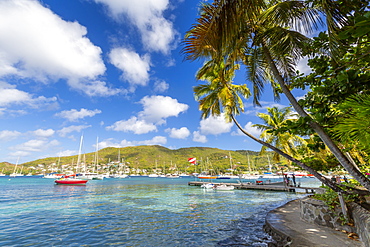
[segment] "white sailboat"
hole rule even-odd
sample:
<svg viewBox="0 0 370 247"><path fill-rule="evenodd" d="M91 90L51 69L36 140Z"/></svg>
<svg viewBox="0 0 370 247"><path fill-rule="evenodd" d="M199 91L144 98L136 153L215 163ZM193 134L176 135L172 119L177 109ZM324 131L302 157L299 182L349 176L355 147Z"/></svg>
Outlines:
<svg viewBox="0 0 370 247"><path fill-rule="evenodd" d="M148 175L148 177L155 178L159 177L159 175L157 173L157 168L158 170L157 165L157 159L155 162L156 168L155 169L155 173L152 173Z"/></svg>
<svg viewBox="0 0 370 247"><path fill-rule="evenodd" d="M125 178L129 177L129 175L124 173L122 166L122 164L120 154L120 149L119 147L118 154L118 169L115 174L112 175L113 178Z"/></svg>
<svg viewBox="0 0 370 247"><path fill-rule="evenodd" d="M10 174L10 177L13 177L24 176L22 173L23 166L22 165L21 172L18 173L17 170L18 163L19 161L19 157L18 157L14 170L12 174Z"/></svg>

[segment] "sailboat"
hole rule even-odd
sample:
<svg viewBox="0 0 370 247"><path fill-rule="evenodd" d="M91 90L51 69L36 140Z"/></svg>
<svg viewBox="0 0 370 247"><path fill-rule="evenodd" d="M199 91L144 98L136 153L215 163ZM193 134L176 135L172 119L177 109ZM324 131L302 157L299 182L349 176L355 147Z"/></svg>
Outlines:
<svg viewBox="0 0 370 247"><path fill-rule="evenodd" d="M22 165L21 172L19 173L17 172L17 168L19 160L19 156L18 158L15 166L13 173L8 176L13 177L24 176L22 173L23 167Z"/></svg>
<svg viewBox="0 0 370 247"><path fill-rule="evenodd" d="M148 177L155 178L159 177L159 175L157 173L158 168L157 165L157 160L155 161L156 169L155 167L155 172L148 175Z"/></svg>
<svg viewBox="0 0 370 247"><path fill-rule="evenodd" d="M130 176L126 174L125 174L123 170L124 170L125 166L124 168L125 163L123 158L121 161L120 151L120 147L118 150L118 169L115 174L114 174L110 177L115 178L126 178ZM123 166L122 168L122 164L123 162Z"/></svg>
<svg viewBox="0 0 370 247"><path fill-rule="evenodd" d="M74 175L70 175L68 176L66 175L59 179L55 180L55 183L59 185L84 185L86 184L88 180L86 179L81 179L76 177L78 176ZM77 164L77 168L80 164L81 156L81 152L82 146L83 136L81 136L79 151Z"/></svg>
<svg viewBox="0 0 370 247"><path fill-rule="evenodd" d="M213 175L211 171L210 173L209 171L214 169L210 169L208 168L209 164L209 161L207 156L207 160L206 165L207 166L205 170L207 171L205 172L200 172L202 173L197 176L200 179L216 179L217 177L217 175Z"/></svg>

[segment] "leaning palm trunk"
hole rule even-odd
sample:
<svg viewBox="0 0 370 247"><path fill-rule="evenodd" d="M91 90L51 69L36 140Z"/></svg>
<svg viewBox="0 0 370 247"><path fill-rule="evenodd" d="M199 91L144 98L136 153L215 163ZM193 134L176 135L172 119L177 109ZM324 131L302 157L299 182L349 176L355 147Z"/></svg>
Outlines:
<svg viewBox="0 0 370 247"><path fill-rule="evenodd" d="M233 115L231 115L231 117L233 121L242 133L243 133L255 141L268 148L274 151L280 155L291 161L299 166L313 175L320 181L327 186L333 190L337 192L341 192L345 193L343 190L330 180L323 176L315 170L303 163L279 149L274 146L259 139L255 137L243 129Z"/></svg>
<svg viewBox="0 0 370 247"><path fill-rule="evenodd" d="M288 88L284 81L284 80L276 66L267 47L264 44L263 48L265 57L272 71L274 76L277 80L283 92L299 115L302 117L310 118L312 120L309 123L310 127L314 129L321 139L327 146L340 163L348 172L351 175L363 186L370 191L370 180L366 178L364 174L361 173L349 160L341 151L337 145L333 141L325 131L322 126L313 120L298 103L297 101Z"/></svg>

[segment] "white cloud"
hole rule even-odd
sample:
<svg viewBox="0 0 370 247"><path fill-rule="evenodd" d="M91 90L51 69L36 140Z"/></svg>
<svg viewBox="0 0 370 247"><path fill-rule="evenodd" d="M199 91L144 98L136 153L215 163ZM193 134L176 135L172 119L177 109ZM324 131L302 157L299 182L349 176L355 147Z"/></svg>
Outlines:
<svg viewBox="0 0 370 247"><path fill-rule="evenodd" d="M227 123L223 114L219 115L221 116L215 116L217 117L211 116L209 117L200 121L200 132L205 135L211 134L214 135L230 132L231 129L233 125L233 122Z"/></svg>
<svg viewBox="0 0 370 247"><path fill-rule="evenodd" d="M101 110L96 109L94 110L89 110L82 108L79 111L75 109L68 110L68 111L66 110L59 113L55 114L55 116L67 119L67 120L72 122L77 121L86 117L92 117L96 115L97 114L101 113Z"/></svg>
<svg viewBox="0 0 370 247"><path fill-rule="evenodd" d="M4 131L0 131L0 140L3 141L7 141L15 139L21 135L21 133L17 131L16 131L2 130Z"/></svg>
<svg viewBox="0 0 370 247"><path fill-rule="evenodd" d="M19 145L17 145L13 147L10 148L13 150L17 150L27 152L38 152L42 151L51 146L55 146L59 144L59 142L55 140L53 140L49 142L45 140L39 140L33 139L35 140L30 140L26 142Z"/></svg>
<svg viewBox="0 0 370 247"><path fill-rule="evenodd" d="M121 120L114 123L114 124L105 128L108 130L121 131L128 132L130 131L136 134L144 134L148 133L152 131L157 131L156 125L160 125L165 123L167 118L173 116L177 116L188 109L188 105L180 103L177 100L170 97L160 96L147 96L143 98L139 101L143 106L144 110L138 113L138 117L133 116L128 120Z"/></svg>
<svg viewBox="0 0 370 247"><path fill-rule="evenodd" d="M32 95L26 92L16 89L15 86L9 84L3 81L0 81L0 106L4 106L8 107L12 105L26 106L32 108L34 108L47 107L57 103L57 97L47 98L43 96L35 97ZM1 49L0 52L1 54Z"/></svg>
<svg viewBox="0 0 370 247"><path fill-rule="evenodd" d="M152 122L157 124L161 124L165 123L165 119L169 117L176 116L176 117L181 113L187 110L189 106L185 104L180 103L175 99L168 96L146 96L139 101L143 106L144 110L141 112L139 112L139 118L143 119L149 122Z"/></svg>
<svg viewBox="0 0 370 247"><path fill-rule="evenodd" d="M307 75L311 73L312 71L312 70L308 65L308 57L305 57L301 59L298 63L296 67L296 70L299 70L299 72L304 74Z"/></svg>
<svg viewBox="0 0 370 247"><path fill-rule="evenodd" d="M113 142L115 141L111 138L110 138L108 139L107 139L98 143L98 145L99 149L103 149L107 147L117 147L115 148L124 147L120 145L120 143Z"/></svg>
<svg viewBox="0 0 370 247"><path fill-rule="evenodd" d="M161 52L167 55L174 46L174 42L177 32L174 30L172 22L164 18L163 14L165 10L167 10L169 6L169 0L136 0L135 2L127 0L95 0L95 2L107 5L113 17L117 20L121 20L125 21L129 19L131 23L137 27L141 35L143 45L147 50Z"/></svg>
<svg viewBox="0 0 370 247"><path fill-rule="evenodd" d="M195 142L206 143L207 141L207 139L205 135L200 134L200 132L198 131L194 131L193 134L193 141Z"/></svg>
<svg viewBox="0 0 370 247"><path fill-rule="evenodd" d="M150 63L150 59L149 55L145 55L141 57L136 53L125 48L115 48L110 52L109 57L112 64L118 68L123 72L122 77L124 80L130 83L132 87L132 92L136 85L144 86L148 84L149 78Z"/></svg>
<svg viewBox="0 0 370 247"><path fill-rule="evenodd" d="M104 83L95 80L99 76L103 75L106 69L103 61L101 57L102 50L96 46L86 37L87 31L85 27L76 22L69 22L62 19L47 8L43 6L37 1L15 0L1 0L0 5L0 52L0 76L14 75L23 78L29 78L44 82L53 81L60 79L66 79L73 88L81 91L81 84L87 86L89 90L84 90L87 94L93 96L97 95L102 96L119 93L119 91L108 89ZM98 86L96 90L92 90L92 86Z"/></svg>
<svg viewBox="0 0 370 247"><path fill-rule="evenodd" d="M166 137L160 136L156 136L149 140L139 141L133 141L123 140L119 142L114 141L112 138L99 142L99 148L102 149L108 147L116 147L116 148L132 146L139 145L162 145L167 143L167 141Z"/></svg>
<svg viewBox="0 0 370 247"><path fill-rule="evenodd" d="M89 96L93 97L94 96L98 96L105 97L120 94L126 94L128 90L118 89L108 87L106 82L98 80L91 80L83 78L74 79L74 78L68 80L68 85L69 85L74 89L77 91L84 93Z"/></svg>
<svg viewBox="0 0 370 247"><path fill-rule="evenodd" d="M47 130L41 129L39 129L33 132L34 134L35 135L39 137L45 138L46 137L50 137L56 132L52 129L45 129Z"/></svg>
<svg viewBox="0 0 370 247"><path fill-rule="evenodd" d="M58 156L64 157L62 156L68 156L77 155L78 153L78 151L76 150L63 150L65 151L58 152Z"/></svg>
<svg viewBox="0 0 370 247"><path fill-rule="evenodd" d="M259 137L261 133L261 131L257 128L252 126L253 124L252 122L248 122L244 127L243 129L247 132L253 135L254 137L259 138ZM234 135L247 136L238 129L237 132L233 132L232 135Z"/></svg>
<svg viewBox="0 0 370 247"><path fill-rule="evenodd" d="M160 136L156 136L154 137L150 140L140 141L136 143L139 145L157 145L166 144L167 140L166 137Z"/></svg>
<svg viewBox="0 0 370 247"><path fill-rule="evenodd" d="M60 130L59 130L56 132L60 135L58 136L64 137L68 134L72 132L80 132L84 129L91 127L91 125L70 125L72 126L65 127Z"/></svg>
<svg viewBox="0 0 370 247"><path fill-rule="evenodd" d="M169 128L164 131L168 132L171 138L181 139L185 139L190 135L190 131L185 127L183 127L179 129L173 128Z"/></svg>
<svg viewBox="0 0 370 247"><path fill-rule="evenodd" d="M169 84L164 81L156 81L154 84L154 91L157 92L161 92L159 93L167 91L169 88Z"/></svg>
<svg viewBox="0 0 370 247"><path fill-rule="evenodd" d="M131 117L130 119L126 121L124 120L118 121L113 124L113 125L106 127L107 130L122 131L127 132L131 131L135 133L136 134L144 134L153 131L157 131L157 127L154 124L146 122L145 120L140 120L136 117Z"/></svg>

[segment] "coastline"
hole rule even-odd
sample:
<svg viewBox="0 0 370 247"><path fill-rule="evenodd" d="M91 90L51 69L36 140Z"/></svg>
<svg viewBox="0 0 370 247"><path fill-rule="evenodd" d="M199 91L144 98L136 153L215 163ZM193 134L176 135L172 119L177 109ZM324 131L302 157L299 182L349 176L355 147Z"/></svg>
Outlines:
<svg viewBox="0 0 370 247"><path fill-rule="evenodd" d="M364 243L360 241L348 238L347 234L340 231L337 231L328 227L321 226L314 224L308 223L301 219L300 214L300 198L287 203L284 205L271 211L267 214L264 229L274 240L269 244L269 247L278 247L283 246L298 247L323 247L338 246L365 247Z"/></svg>

